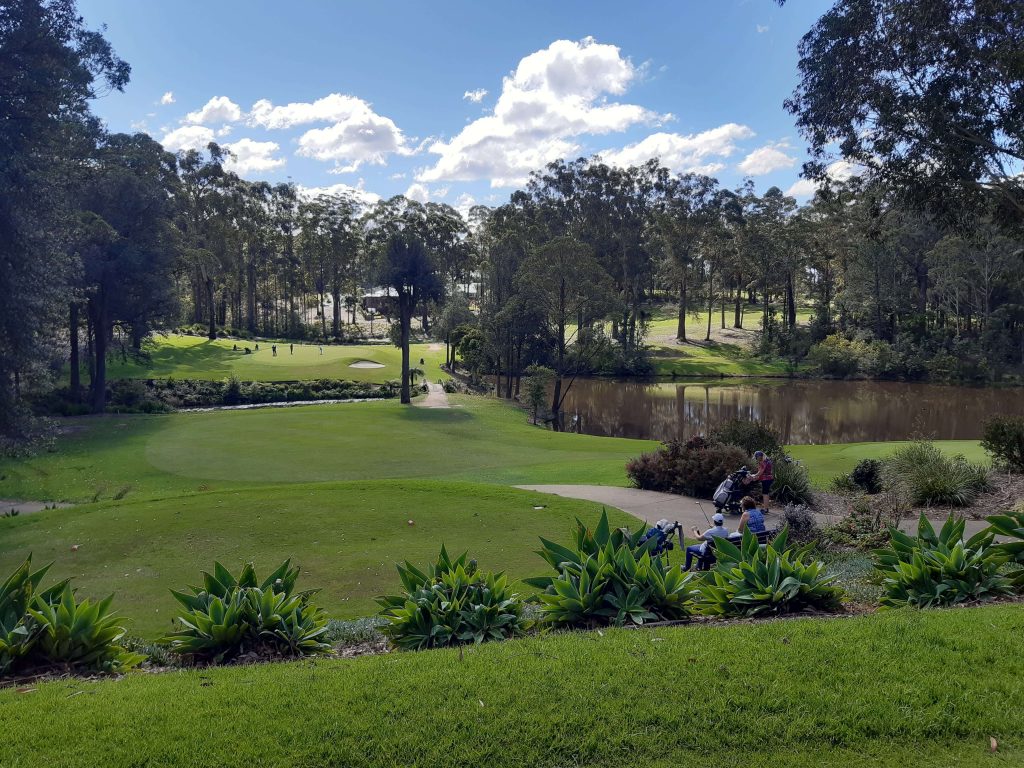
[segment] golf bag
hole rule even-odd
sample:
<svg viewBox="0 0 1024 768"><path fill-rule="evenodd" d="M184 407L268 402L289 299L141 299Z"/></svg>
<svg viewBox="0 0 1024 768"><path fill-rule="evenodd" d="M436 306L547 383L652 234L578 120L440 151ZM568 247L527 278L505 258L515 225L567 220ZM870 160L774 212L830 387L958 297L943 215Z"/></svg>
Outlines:
<svg viewBox="0 0 1024 768"><path fill-rule="evenodd" d="M655 542L649 551L652 557L661 555L674 548L674 543L671 538L675 535L681 535L679 522L670 522L666 519L661 519L640 539L639 543L642 544L646 543L653 539Z"/></svg>
<svg viewBox="0 0 1024 768"><path fill-rule="evenodd" d="M748 493L748 486L744 481L751 473L745 465L735 472L730 474L718 487L713 496L713 502L716 510L729 514L738 515L742 513L740 501Z"/></svg>

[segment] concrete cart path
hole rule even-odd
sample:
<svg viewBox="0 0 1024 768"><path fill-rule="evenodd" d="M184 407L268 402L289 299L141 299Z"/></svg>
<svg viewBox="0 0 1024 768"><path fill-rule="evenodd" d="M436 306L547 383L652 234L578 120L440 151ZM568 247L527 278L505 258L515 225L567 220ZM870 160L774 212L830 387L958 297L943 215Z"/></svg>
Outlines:
<svg viewBox="0 0 1024 768"><path fill-rule="evenodd" d="M652 525L663 518L682 523L685 532L693 525L702 530L707 527L704 511L710 516L715 512L713 502L686 496L629 488L593 485L520 485L516 488L595 502L622 510ZM970 537L988 525L984 520L967 520L965 528L965 536ZM909 533L916 533L917 521L913 519L906 519L900 524L901 529ZM818 523L825 525L835 522L838 518L832 516L817 514ZM767 518L770 526L777 525L780 517L776 508ZM732 530L736 527L738 518L727 516L725 525ZM937 519L932 521L938 529L944 520ZM703 507L703 513L698 505L698 501Z"/></svg>
<svg viewBox="0 0 1024 768"><path fill-rule="evenodd" d="M449 401L448 396L442 385L431 382L427 382L428 392L425 397L414 400L414 404L426 408L439 408L446 409L451 407Z"/></svg>

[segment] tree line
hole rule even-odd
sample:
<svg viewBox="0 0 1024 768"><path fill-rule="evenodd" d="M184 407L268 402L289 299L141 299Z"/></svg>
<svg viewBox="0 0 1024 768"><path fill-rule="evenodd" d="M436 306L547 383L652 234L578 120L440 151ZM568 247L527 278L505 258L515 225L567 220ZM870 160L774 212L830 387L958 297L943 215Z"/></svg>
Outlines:
<svg viewBox="0 0 1024 768"><path fill-rule="evenodd" d="M524 373L549 369L551 373L550 417L557 426L565 395L576 376L598 373L645 374L651 370L646 340L652 313L671 305L679 342L711 340L713 325L755 328L757 353L809 361L822 372L904 378L992 378L1024 367L1024 262L1021 245L1020 175L1010 171L1022 158L1020 45L1024 27L1019 4L991 1L985 9L1001 18L1002 32L977 21L980 8L965 0L928 6L841 0L801 42L800 84L788 103L816 158L804 169L821 187L803 206L774 186L760 194L749 180L731 190L704 174L673 174L656 160L629 169L607 165L598 157L556 162L538 171L500 207L474 206L465 217L449 205L394 198L371 204L346 193L312 196L293 185L244 180L228 169L228 154L218 145L174 155L146 134L109 134L89 111L88 100L128 83L130 72L100 33L86 29L71 0L16 0L0 8L0 185L0 291L9 298L0 309L0 430L9 435L25 428L22 393L47 384L69 364L71 395L103 410L111 344L139 351L150 331L190 325L207 333L348 341L359 336L359 299L366 289L387 289L383 310L396 320L394 338L403 349L403 400L409 401L409 340L415 328L447 342L449 365L460 364L476 379L491 375L499 396L517 398ZM850 170L840 181L825 160L837 138ZM933 61L946 56L949 79L936 78ZM932 115L919 125L907 125L907 114ZM803 305L813 313L808 326L797 321ZM872 358L843 366L850 354Z"/></svg>

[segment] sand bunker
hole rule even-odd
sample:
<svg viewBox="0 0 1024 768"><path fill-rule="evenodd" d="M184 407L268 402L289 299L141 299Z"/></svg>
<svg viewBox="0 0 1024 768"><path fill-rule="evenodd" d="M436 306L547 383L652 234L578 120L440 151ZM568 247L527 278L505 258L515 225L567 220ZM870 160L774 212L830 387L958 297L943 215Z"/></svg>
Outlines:
<svg viewBox="0 0 1024 768"><path fill-rule="evenodd" d="M366 360L359 360L349 365L350 368L367 369L385 368L385 365L374 361Z"/></svg>

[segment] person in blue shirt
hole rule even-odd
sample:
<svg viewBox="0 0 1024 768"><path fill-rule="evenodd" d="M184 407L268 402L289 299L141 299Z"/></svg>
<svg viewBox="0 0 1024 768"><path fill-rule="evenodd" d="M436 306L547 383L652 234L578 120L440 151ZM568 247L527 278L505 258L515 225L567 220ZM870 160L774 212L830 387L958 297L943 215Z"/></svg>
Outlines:
<svg viewBox="0 0 1024 768"><path fill-rule="evenodd" d="M763 511L757 507L757 502L750 496L745 496L741 501L742 514L738 526L738 531L741 535L745 530L749 530L753 533L760 533L765 531L766 529Z"/></svg>

